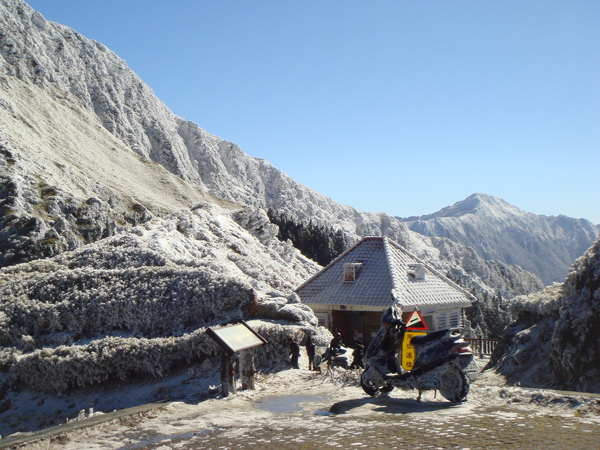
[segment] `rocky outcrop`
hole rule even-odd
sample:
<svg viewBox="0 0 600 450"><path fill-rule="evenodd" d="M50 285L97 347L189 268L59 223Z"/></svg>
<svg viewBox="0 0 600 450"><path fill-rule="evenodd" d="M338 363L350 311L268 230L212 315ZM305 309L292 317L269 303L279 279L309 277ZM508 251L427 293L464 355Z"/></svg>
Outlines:
<svg viewBox="0 0 600 450"><path fill-rule="evenodd" d="M510 309L516 320L508 327L502 340L493 355L489 368L506 376L509 382L534 387L593 392L600 393L600 330L598 326L598 317L600 317L600 238L587 252L574 263L565 281L561 284L556 284L537 294L513 299Z"/></svg>

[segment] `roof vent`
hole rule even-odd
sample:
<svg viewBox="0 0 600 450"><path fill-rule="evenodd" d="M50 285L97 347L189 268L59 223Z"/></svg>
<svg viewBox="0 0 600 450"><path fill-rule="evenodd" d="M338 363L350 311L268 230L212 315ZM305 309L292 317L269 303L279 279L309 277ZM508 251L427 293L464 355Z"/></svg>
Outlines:
<svg viewBox="0 0 600 450"><path fill-rule="evenodd" d="M359 274L362 266L362 263L348 263L344 264L344 275L343 273L344 279L343 277L344 282L351 282L355 281Z"/></svg>
<svg viewBox="0 0 600 450"><path fill-rule="evenodd" d="M424 264L418 263L414 263L416 264L409 264L408 266L408 270L407 272L409 277L413 279L420 280L425 279L425 268Z"/></svg>

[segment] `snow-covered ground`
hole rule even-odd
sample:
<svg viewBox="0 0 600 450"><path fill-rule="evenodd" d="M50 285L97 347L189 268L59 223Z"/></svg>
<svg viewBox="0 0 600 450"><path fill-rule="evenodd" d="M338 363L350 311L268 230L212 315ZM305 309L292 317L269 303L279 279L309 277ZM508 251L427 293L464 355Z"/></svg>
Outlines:
<svg viewBox="0 0 600 450"><path fill-rule="evenodd" d="M298 429L298 438L307 433L315 435L323 433L348 433L366 422L380 423L390 420L411 420L421 424L436 422L447 427L466 418L472 421L490 416L492 424L504 420L514 420L514 427L525 426L518 420L564 420L569 427L581 427L586 439L600 436L600 397L504 386L502 378L490 372L482 374L481 379L471 387L468 401L454 405L432 392L425 392L421 403L416 401L417 392L394 390L388 398L373 399L365 395L358 384L359 371L332 370L320 372L287 369L270 375L257 374L255 390L241 390L225 399L219 396L218 378L201 380L181 375L154 385L142 384L93 394L103 402L109 399L125 407L128 401L131 407L144 396L181 396L178 400L128 410L126 414L116 412L101 414L98 407L92 412L89 408L95 399L75 395L64 401L79 402L82 409L79 419L35 436L15 435L6 439L4 446L20 438L29 438L25 448L97 449L118 448L206 448L206 439L216 439L220 436L229 443L242 441L260 429L262 435L270 435L272 440L282 430ZM324 442L309 442L303 444L318 449ZM480 448L466 440L464 448ZM265 441L266 447L270 448L274 441ZM54 407L58 406L60 399L53 399ZM247 440L247 445L260 443ZM45 406L38 401L38 409ZM122 397L127 390L126 400Z"/></svg>

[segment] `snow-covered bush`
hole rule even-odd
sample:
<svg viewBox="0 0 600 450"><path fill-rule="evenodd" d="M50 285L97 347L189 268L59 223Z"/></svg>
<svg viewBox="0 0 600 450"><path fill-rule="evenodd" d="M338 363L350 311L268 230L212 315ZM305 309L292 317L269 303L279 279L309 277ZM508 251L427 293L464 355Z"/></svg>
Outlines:
<svg viewBox="0 0 600 450"><path fill-rule="evenodd" d="M45 348L22 356L11 366L10 373L12 381L18 385L23 385L39 391L52 392L63 392L73 387L98 384L110 379L115 378L123 380L133 376L153 377L158 378L163 377L178 364L189 364L202 361L216 354L217 346L206 333L203 328L192 333L178 337L156 338L151 339L141 338L110 337L93 341L86 345L60 346L56 348Z"/></svg>
<svg viewBox="0 0 600 450"><path fill-rule="evenodd" d="M256 347L255 352L255 364L258 369L266 372L270 372L289 368L290 353L287 339L290 337L303 346L307 335L312 335L314 344L322 346L327 345L330 341L332 337L331 333L326 329L322 327L314 327L306 324L292 325L262 320L252 320L247 323L264 338L268 341L267 345Z"/></svg>
<svg viewBox="0 0 600 450"><path fill-rule="evenodd" d="M161 378L171 373L174 369L195 364L204 364L211 359L219 357L221 350L206 332L204 327L193 332L178 336L154 338L119 337L108 337L92 341L87 344L44 348L16 357L10 370L11 380L18 386L25 386L42 392L65 392L71 388L99 384L111 379L119 379L123 380L133 377L148 377ZM287 368L289 357L288 336L300 341L309 333L314 335L316 343L324 342L331 337L326 330L313 328L307 325L294 325L275 323L259 320L252 320L248 324L266 340L268 344L255 348L255 363L257 370L268 372Z"/></svg>
<svg viewBox="0 0 600 450"><path fill-rule="evenodd" d="M68 332L76 339L112 333L116 330L123 332L137 332L147 335L164 335L197 328L202 325L241 317L241 307L249 301L249 286L202 268L193 269L174 267L143 267L123 270L91 270L87 269L65 270L38 277L33 276L23 295L12 297L10 302L2 302L3 313L9 317L9 327L16 331L7 337L6 329L3 334L3 345L16 345L14 340L22 334L40 336Z"/></svg>
<svg viewBox="0 0 600 450"><path fill-rule="evenodd" d="M195 211L181 211L165 219L157 219L136 227L131 233L114 236L52 258L0 269L0 366L4 370L9 370L14 384L49 391L63 391L72 387L101 383L109 379L124 379L135 376L161 377L183 365L202 363L216 354L217 349L204 333L205 328L251 317L278 321L277 325L266 329L269 339L276 343L284 340L290 333L289 327L301 327L308 330L317 324L314 313L291 293L291 289L318 268L296 252L294 258L286 262L279 252L282 248L264 236L265 245L233 220L231 214L217 207L208 205ZM264 371L274 368L272 361L286 361L287 349L275 344L259 350L258 362ZM252 311L250 305L253 289L259 293L260 305Z"/></svg>
<svg viewBox="0 0 600 450"><path fill-rule="evenodd" d="M314 326L316 326L318 322L312 310L307 306L303 304L289 304L287 300L282 298L276 298L272 299L268 299L259 302L256 308L256 314L292 322L307 322Z"/></svg>

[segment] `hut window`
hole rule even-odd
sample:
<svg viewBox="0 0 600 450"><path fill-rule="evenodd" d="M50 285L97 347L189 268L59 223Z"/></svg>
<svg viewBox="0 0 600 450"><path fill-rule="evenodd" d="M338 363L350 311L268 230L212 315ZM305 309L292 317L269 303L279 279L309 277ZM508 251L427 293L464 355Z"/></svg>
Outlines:
<svg viewBox="0 0 600 450"><path fill-rule="evenodd" d="M436 327L439 331L440 330L448 328L448 318L447 313L443 312L445 313L438 313L437 318L437 322Z"/></svg>
<svg viewBox="0 0 600 450"><path fill-rule="evenodd" d="M437 318L437 329L443 329L463 326L463 319L462 310L460 311L452 311L448 312L438 313Z"/></svg>
<svg viewBox="0 0 600 450"><path fill-rule="evenodd" d="M459 327L463 326L462 315L462 311L456 311L449 314L449 326L452 327Z"/></svg>

